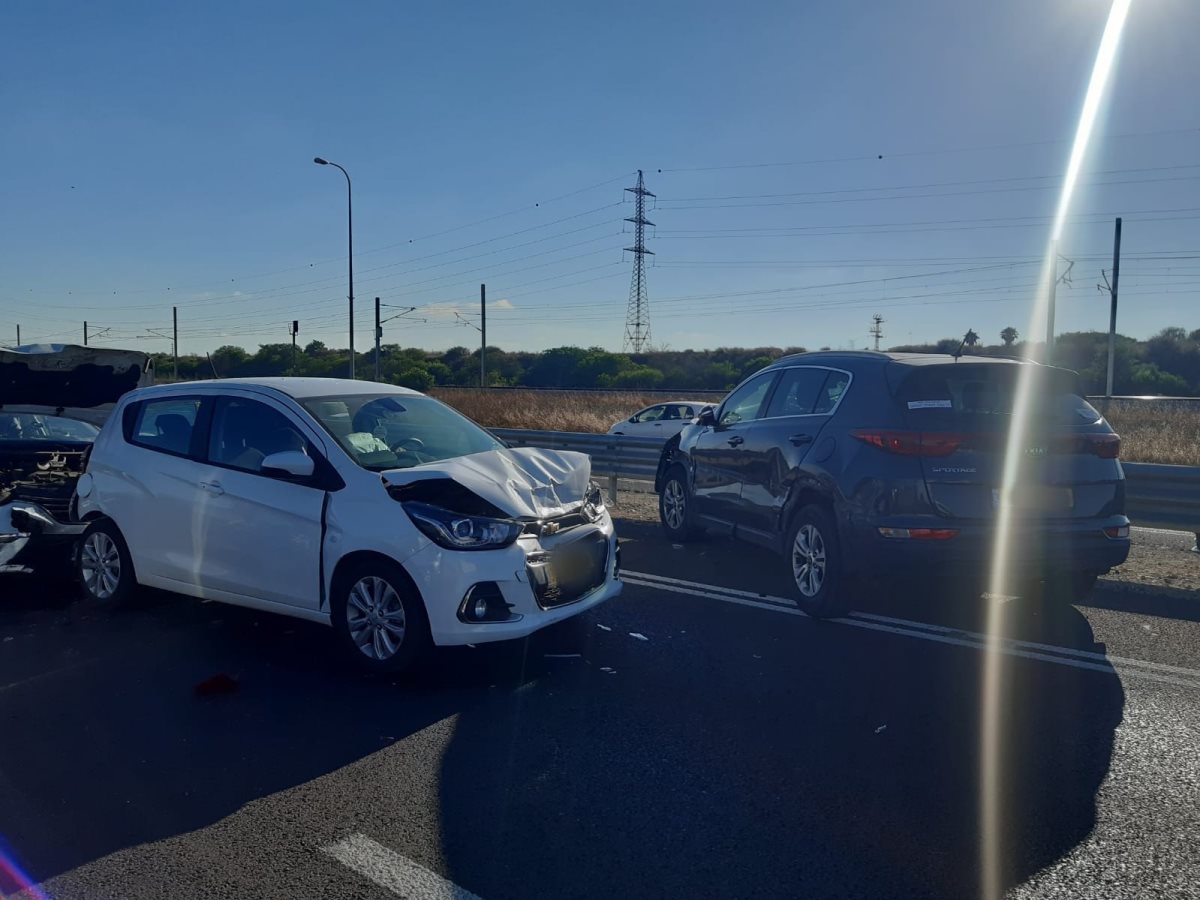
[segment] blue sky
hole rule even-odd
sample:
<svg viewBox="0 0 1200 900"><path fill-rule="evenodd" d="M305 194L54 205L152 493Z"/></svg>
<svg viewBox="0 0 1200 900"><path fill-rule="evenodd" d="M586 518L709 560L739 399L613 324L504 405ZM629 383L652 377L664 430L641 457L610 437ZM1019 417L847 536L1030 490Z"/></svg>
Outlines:
<svg viewBox="0 0 1200 900"><path fill-rule="evenodd" d="M1024 330L1075 121L1109 5L1101 0L1047 0L801 3L289 3L15 2L5 8L0 89L0 343L37 340L81 340L84 319L101 343L167 351L171 306L179 306L181 353L288 340L287 322L300 319L300 339L345 346L345 185L338 171L313 165L314 154L342 163L355 179L357 346L371 342L372 299L419 310L385 325L385 341L436 349L479 341L455 316L477 320L479 282L489 284L489 344L533 350L566 343L620 348L631 272L628 193L639 167L658 198L648 245L657 253L648 274L653 343L677 349L738 345L865 346L872 313L882 313L887 344L979 332L992 343L1006 324ZM1200 328L1200 103L1199 6L1189 0L1134 0L1115 81L1061 251L1075 262L1072 285L1059 288L1059 330L1107 327L1107 303L1094 287L1111 251L1113 215L1125 216L1120 331L1144 337L1171 323Z"/></svg>

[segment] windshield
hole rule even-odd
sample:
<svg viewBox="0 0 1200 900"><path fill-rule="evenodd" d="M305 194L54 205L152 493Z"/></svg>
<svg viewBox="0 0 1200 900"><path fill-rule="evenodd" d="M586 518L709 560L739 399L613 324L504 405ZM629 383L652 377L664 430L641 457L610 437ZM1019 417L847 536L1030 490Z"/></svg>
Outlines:
<svg viewBox="0 0 1200 900"><path fill-rule="evenodd" d="M327 430L358 465L373 471L403 468L502 448L503 444L469 419L436 400L420 395L401 395L377 393L316 398L300 401L310 414Z"/></svg>
<svg viewBox="0 0 1200 900"><path fill-rule="evenodd" d="M20 413L0 413L0 441L45 442L68 441L92 442L99 433L99 429L88 423L57 416Z"/></svg>

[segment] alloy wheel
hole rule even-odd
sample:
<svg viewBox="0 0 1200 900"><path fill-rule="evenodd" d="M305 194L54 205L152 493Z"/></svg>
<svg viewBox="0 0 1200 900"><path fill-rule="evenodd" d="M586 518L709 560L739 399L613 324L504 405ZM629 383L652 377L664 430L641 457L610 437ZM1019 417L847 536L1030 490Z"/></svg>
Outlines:
<svg viewBox="0 0 1200 900"><path fill-rule="evenodd" d="M825 580L826 570L826 554L824 541L818 529L813 524L805 524L798 530L792 550L792 566L795 583L803 596L810 598L815 597L820 591Z"/></svg>
<svg viewBox="0 0 1200 900"><path fill-rule="evenodd" d="M678 479L672 478L666 484L663 495L663 512L666 523L671 530L678 530L683 528L686 514L686 499L682 485Z"/></svg>
<svg viewBox="0 0 1200 900"><path fill-rule="evenodd" d="M100 530L91 534L85 539L81 552L81 573L86 588L90 595L99 600L111 599L119 586L121 577L121 563L120 552L111 537Z"/></svg>
<svg viewBox="0 0 1200 900"><path fill-rule="evenodd" d="M406 619L403 604L399 595L389 582L376 576L367 576L356 582L349 592L346 610L346 621L350 636L358 650L370 659L384 661L395 655L403 644L406 630Z"/></svg>

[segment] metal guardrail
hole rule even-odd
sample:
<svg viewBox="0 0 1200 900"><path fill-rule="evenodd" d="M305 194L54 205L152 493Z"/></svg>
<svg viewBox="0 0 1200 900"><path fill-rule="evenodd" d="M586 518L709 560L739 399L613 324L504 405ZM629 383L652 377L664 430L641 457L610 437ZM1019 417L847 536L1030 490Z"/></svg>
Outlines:
<svg viewBox="0 0 1200 900"><path fill-rule="evenodd" d="M1126 500L1127 514L1134 523L1142 526L1190 531L1197 534L1198 549L1200 549L1200 467L1122 462L1126 478Z"/></svg>
<svg viewBox="0 0 1200 900"><path fill-rule="evenodd" d="M583 452L591 456L593 473L608 477L610 498L615 499L617 495L617 482L619 478L643 481L654 479L659 459L665 442L661 439L601 434L492 428L491 432L511 445Z"/></svg>
<svg viewBox="0 0 1200 900"><path fill-rule="evenodd" d="M1125 462L1127 514L1134 523L1141 526L1189 531L1200 534L1200 467L1179 466ZM591 457L594 472L609 479L609 497L616 497L617 479L650 480L654 478L663 443L660 439L598 434L508 429L491 429L497 436L513 445L585 452Z"/></svg>

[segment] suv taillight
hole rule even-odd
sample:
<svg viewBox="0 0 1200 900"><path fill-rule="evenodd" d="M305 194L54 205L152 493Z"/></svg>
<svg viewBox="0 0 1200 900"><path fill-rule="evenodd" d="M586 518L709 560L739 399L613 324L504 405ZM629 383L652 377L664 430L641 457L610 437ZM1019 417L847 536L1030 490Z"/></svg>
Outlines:
<svg viewBox="0 0 1200 900"><path fill-rule="evenodd" d="M1119 435L1111 433L1085 435L1082 441L1081 451L1106 459L1118 459L1121 443Z"/></svg>
<svg viewBox="0 0 1200 900"><path fill-rule="evenodd" d="M951 455L964 443L966 436L961 434L929 432L857 430L851 433L855 438L878 448L898 455L932 457L939 457Z"/></svg>

